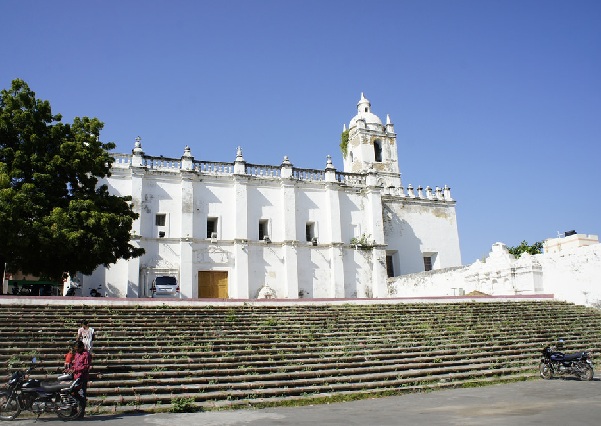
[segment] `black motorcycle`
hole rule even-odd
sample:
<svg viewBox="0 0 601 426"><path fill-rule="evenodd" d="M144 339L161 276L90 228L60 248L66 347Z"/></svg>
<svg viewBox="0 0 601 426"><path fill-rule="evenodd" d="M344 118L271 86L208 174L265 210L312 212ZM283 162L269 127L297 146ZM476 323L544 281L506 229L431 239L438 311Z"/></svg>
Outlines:
<svg viewBox="0 0 601 426"><path fill-rule="evenodd" d="M566 354L557 350L563 348L563 343L560 339L558 343L558 347L550 345L545 347L542 352L542 356L540 366L540 374L543 379L550 379L555 375L574 375L581 380L589 381L593 379L594 373L592 361L592 353L584 351Z"/></svg>
<svg viewBox="0 0 601 426"><path fill-rule="evenodd" d="M34 357L31 367L24 371L17 371L13 373L8 382L7 387L0 392L0 420L14 420L24 410L28 410L39 416L44 413L54 413L63 420L74 420L80 418L84 408L84 401L79 392L81 387L79 379L73 381L72 375L61 375L56 382L42 382L36 379L28 378L29 373L35 368L36 359Z"/></svg>

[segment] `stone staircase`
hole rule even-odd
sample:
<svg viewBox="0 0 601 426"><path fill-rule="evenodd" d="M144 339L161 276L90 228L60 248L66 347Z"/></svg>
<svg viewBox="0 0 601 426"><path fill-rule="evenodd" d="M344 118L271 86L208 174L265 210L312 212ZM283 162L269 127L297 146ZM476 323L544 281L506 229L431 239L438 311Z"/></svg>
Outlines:
<svg viewBox="0 0 601 426"><path fill-rule="evenodd" d="M145 411L181 411L230 407L284 405L329 402L455 387L476 386L538 377L538 364L542 347L560 337L567 341L566 351L591 350L596 354L601 350L601 311L556 301L466 302L459 303L369 304L271 306L250 304L230 306L106 305L0 305L0 372L27 366L34 355L40 363L34 374L41 378L53 378L62 366L68 340L73 339L81 319L88 319L97 332L94 348L93 368L88 392L90 413Z"/></svg>

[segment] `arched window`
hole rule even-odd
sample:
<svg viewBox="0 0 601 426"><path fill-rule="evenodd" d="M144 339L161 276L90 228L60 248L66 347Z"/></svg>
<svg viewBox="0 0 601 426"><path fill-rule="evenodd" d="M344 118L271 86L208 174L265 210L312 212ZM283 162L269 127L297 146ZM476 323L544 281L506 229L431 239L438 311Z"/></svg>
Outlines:
<svg viewBox="0 0 601 426"><path fill-rule="evenodd" d="M350 162L353 163L354 161L354 156L352 151L349 153L350 157Z"/></svg>
<svg viewBox="0 0 601 426"><path fill-rule="evenodd" d="M374 150L375 162L382 162L382 148L381 143L379 140L375 140L377 141L374 141Z"/></svg>

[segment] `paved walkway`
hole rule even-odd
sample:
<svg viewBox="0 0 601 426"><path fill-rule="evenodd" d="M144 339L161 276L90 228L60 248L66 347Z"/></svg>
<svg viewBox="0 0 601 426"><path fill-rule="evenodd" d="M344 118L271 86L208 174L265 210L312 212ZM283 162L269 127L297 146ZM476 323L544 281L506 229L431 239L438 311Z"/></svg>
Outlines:
<svg viewBox="0 0 601 426"><path fill-rule="evenodd" d="M561 426L600 425L601 421L601 379L598 373L593 381L583 382L570 378L554 379L549 381L539 380L475 388L445 390L422 394L415 394L351 402L291 408L276 408L178 414L164 414L101 416L92 416L76 423L103 424L118 426L157 425L252 426L326 426L333 425L356 426L421 425L452 425L521 426L532 425ZM66 424L48 413L38 420L37 425L52 426ZM34 425L34 420L12 421L12 425Z"/></svg>

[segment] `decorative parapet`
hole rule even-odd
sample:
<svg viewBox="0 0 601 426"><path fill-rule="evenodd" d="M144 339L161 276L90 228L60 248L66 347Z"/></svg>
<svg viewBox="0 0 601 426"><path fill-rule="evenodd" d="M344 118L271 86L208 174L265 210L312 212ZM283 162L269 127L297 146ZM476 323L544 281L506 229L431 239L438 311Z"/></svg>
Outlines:
<svg viewBox="0 0 601 426"><path fill-rule="evenodd" d="M365 186L366 182L366 174L354 173L336 172L336 181L343 184L350 186Z"/></svg>
<svg viewBox="0 0 601 426"><path fill-rule="evenodd" d="M311 182L319 181L317 182L325 181L325 170L309 169L304 169L294 168L292 174L293 178L300 180L307 181L313 181Z"/></svg>
<svg viewBox="0 0 601 426"><path fill-rule="evenodd" d="M382 188L382 195L384 196L404 198L419 200L425 200L437 202L451 202L455 201L451 196L450 188L445 185L444 188L437 187L433 190L431 187L427 186L424 194L424 188L420 186L416 188L409 184L406 190L402 187L394 187Z"/></svg>
<svg viewBox="0 0 601 426"><path fill-rule="evenodd" d="M294 168L290 162L285 158L281 166L250 164L245 162L239 149L235 163L193 160L191 155L187 150L181 159L147 156L140 152L133 154L111 154L114 160L112 167L116 169L130 168L135 165L133 161L134 157L139 163L139 167L165 172L180 173L182 169L192 171L202 174L222 176L237 174L245 174L252 177L267 179L276 179L289 178L307 182L332 182L351 187L367 187L368 173L349 173L337 171L333 166L329 157L325 170ZM449 186L432 188L428 186L424 189L419 185L416 190L410 183L407 188L390 186L380 188L382 196L438 202L453 202ZM185 161L192 161L192 169Z"/></svg>
<svg viewBox="0 0 601 426"><path fill-rule="evenodd" d="M281 175L281 166L264 165L246 164L246 165L246 174L254 177L267 178L279 178Z"/></svg>
<svg viewBox="0 0 601 426"><path fill-rule="evenodd" d="M234 172L234 163L221 162L199 161L194 162L195 165L194 170L203 174L222 175L232 175Z"/></svg>
<svg viewBox="0 0 601 426"><path fill-rule="evenodd" d="M181 163L181 159L174 159L170 158L158 157L144 156L144 166L151 170L164 170L162 169L170 170L174 170L178 171L182 169Z"/></svg>

